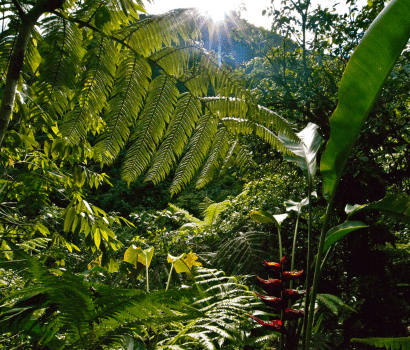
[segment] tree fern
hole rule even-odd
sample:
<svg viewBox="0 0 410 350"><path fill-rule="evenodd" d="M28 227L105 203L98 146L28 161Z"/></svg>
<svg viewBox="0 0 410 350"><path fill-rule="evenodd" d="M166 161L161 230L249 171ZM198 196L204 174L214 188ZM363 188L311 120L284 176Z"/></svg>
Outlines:
<svg viewBox="0 0 410 350"><path fill-rule="evenodd" d="M183 151L186 144L196 124L200 113L200 106L198 101L189 93L185 93L179 100L167 129L164 139L159 149L154 158L145 180L154 182L154 184L162 180L170 171Z"/></svg>
<svg viewBox="0 0 410 350"><path fill-rule="evenodd" d="M172 112L178 96L178 91L173 79L164 75L160 75L151 82L150 89L145 105L133 136L133 144L127 154L123 167L123 179L129 183L133 181L145 171L149 164L151 157L160 141L162 137L165 127L165 123L169 121Z"/></svg>
<svg viewBox="0 0 410 350"><path fill-rule="evenodd" d="M404 337L400 338L368 338L362 339L354 338L350 340L353 342L358 342L374 346L378 348L384 348L394 350L409 350L410 348L410 337Z"/></svg>
<svg viewBox="0 0 410 350"><path fill-rule="evenodd" d="M122 58L117 69L115 81L107 109L103 116L103 118L107 125L105 131L102 133L96 146L97 157L101 159L102 163L111 163L115 158L128 140L129 134L129 128L137 118L147 91L151 74L151 69L147 62L141 59L134 53L128 51ZM151 93L151 96L155 94L156 91ZM148 108L154 108L150 104Z"/></svg>

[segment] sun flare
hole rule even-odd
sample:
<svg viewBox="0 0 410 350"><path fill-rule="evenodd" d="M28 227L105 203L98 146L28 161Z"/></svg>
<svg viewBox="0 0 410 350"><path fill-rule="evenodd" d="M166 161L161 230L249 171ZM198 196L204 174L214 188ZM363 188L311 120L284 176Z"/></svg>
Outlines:
<svg viewBox="0 0 410 350"><path fill-rule="evenodd" d="M229 16L230 11L236 11L240 9L241 5L241 0L204 0L198 7L199 11L211 19L215 22L223 22L226 17Z"/></svg>

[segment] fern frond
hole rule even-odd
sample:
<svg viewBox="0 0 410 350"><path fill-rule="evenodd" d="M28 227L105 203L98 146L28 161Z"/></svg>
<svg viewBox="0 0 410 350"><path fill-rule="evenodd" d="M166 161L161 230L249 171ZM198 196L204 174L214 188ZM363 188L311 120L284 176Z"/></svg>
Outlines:
<svg viewBox="0 0 410 350"><path fill-rule="evenodd" d="M160 75L151 82L150 88L144 108L133 136L134 142L128 151L124 162L122 176L125 181L129 183L136 180L148 167L151 157L160 141L164 133L166 123L169 122L171 114L173 111L176 100L179 94L178 90L175 84L175 80L165 75ZM180 103L177 104L176 110L180 109ZM176 140L178 143L182 140Z"/></svg>
<svg viewBox="0 0 410 350"><path fill-rule="evenodd" d="M7 29L0 33L0 65L1 83L5 79L13 50L14 50L19 28L19 23L16 19L12 19L9 24Z"/></svg>
<svg viewBox="0 0 410 350"><path fill-rule="evenodd" d="M179 99L162 143L154 157L151 167L148 172L145 181L152 181L155 185L162 180L169 173L177 158L180 157L187 142L198 119L200 112L200 106L198 101L189 93L184 93Z"/></svg>
<svg viewBox="0 0 410 350"><path fill-rule="evenodd" d="M118 53L111 40L108 39L98 34L94 34L94 38L89 45L90 48L84 57L83 66L87 68L82 75L80 85L81 87L76 94L71 102L75 106L65 116L61 125L60 130L63 136L67 138L72 144L77 144L86 137L88 129L98 129L98 116L101 112L105 104L107 96L112 85L118 57Z"/></svg>
<svg viewBox="0 0 410 350"><path fill-rule="evenodd" d="M277 134L283 133L288 136L289 139L296 142L300 142L299 138L288 122L282 117L273 111L267 108L262 106L258 106L258 110L259 112L256 116L255 120L262 125L266 126L268 129L273 128Z"/></svg>
<svg viewBox="0 0 410 350"><path fill-rule="evenodd" d="M355 338L351 339L351 342L358 342L374 346L378 348L384 348L394 350L410 350L410 337L403 337L401 338L369 338L361 339Z"/></svg>
<svg viewBox="0 0 410 350"><path fill-rule="evenodd" d="M206 97L201 99L201 100L212 113L219 116L220 118L229 117L245 118L248 111L248 105L246 100L230 97L229 98L223 97Z"/></svg>
<svg viewBox="0 0 410 350"><path fill-rule="evenodd" d="M194 133L188 146L188 151L187 153L180 162L176 170L176 174L171 185L170 190L171 194L177 193L187 184L188 184L193 177L195 173L200 167L204 160L210 147L215 134L217 131L217 120L210 114L206 114L200 118L198 125Z"/></svg>
<svg viewBox="0 0 410 350"><path fill-rule="evenodd" d="M196 183L196 188L201 188L208 184L214 177L217 170L220 166L223 159L228 151L229 145L229 135L227 130L224 126L223 128L219 129L216 135L210 151L209 156L202 170Z"/></svg>
<svg viewBox="0 0 410 350"><path fill-rule="evenodd" d="M115 83L112 92L112 97L108 104L107 110L102 119L106 122L106 131L102 133L96 145L96 156L101 160L103 164L110 164L118 154L120 149L124 147L130 133L129 128L132 123L136 120L149 86L149 79L151 75L151 69L145 60L141 59L132 52L126 52L123 56L116 73Z"/></svg>
<svg viewBox="0 0 410 350"><path fill-rule="evenodd" d="M338 315L338 311L340 307L342 307L348 309L349 311L356 312L353 308L346 304L338 297L334 295L328 294L318 294L317 296L318 302L320 302L324 304L333 314Z"/></svg>
<svg viewBox="0 0 410 350"><path fill-rule="evenodd" d="M153 17L149 17L123 28L117 33L119 37L123 39L138 53L145 57L149 57L155 52L160 51L163 47L167 47L180 44L191 39L196 41L200 34L195 18L197 15L193 9L176 9L168 12L164 14Z"/></svg>
<svg viewBox="0 0 410 350"><path fill-rule="evenodd" d="M71 92L76 86L76 78L79 72L80 67L79 63L82 61L85 51L82 46L82 35L77 26L57 16L51 16L43 19L42 24L44 29L42 42L40 42L39 49L43 59L39 68L39 79L34 88L38 91L38 97L36 104L50 113L53 113L52 107L61 115L68 107L69 99Z"/></svg>
<svg viewBox="0 0 410 350"><path fill-rule="evenodd" d="M227 200L217 203L213 203L208 206L204 211L204 218L205 224L210 224L214 222L222 212L222 211L231 206L232 202L228 199Z"/></svg>
<svg viewBox="0 0 410 350"><path fill-rule="evenodd" d="M190 57L190 53L187 48L181 47L166 47L150 56L150 60L156 63L164 70L166 74L176 77L181 76L188 68Z"/></svg>
<svg viewBox="0 0 410 350"><path fill-rule="evenodd" d="M172 204L173 203L168 203L168 206L173 209L176 213L180 213L184 215L184 216L188 221L193 223L202 224L203 222L203 221L195 217L187 211Z"/></svg>

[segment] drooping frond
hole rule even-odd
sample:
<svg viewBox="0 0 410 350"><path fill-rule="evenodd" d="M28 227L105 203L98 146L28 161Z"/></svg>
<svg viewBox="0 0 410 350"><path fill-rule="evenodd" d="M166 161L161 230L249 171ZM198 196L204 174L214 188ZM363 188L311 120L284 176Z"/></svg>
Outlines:
<svg viewBox="0 0 410 350"><path fill-rule="evenodd" d="M118 33L119 37L125 40L132 48L145 57L148 57L155 52L160 50L164 47L168 47L174 44L179 45L188 40L196 40L200 34L196 21L196 14L194 10L190 9L177 9L158 16L146 18L121 29Z"/></svg>
<svg viewBox="0 0 410 350"><path fill-rule="evenodd" d="M289 123L282 117L273 111L267 108L262 106L258 106L259 113L256 115L255 120L260 124L270 129L273 128L276 132L278 134L284 133L287 137L293 141L298 142L300 141L299 137L297 136L295 132L291 127Z"/></svg>
<svg viewBox="0 0 410 350"><path fill-rule="evenodd" d="M188 151L179 164L176 170L176 173L169 191L173 194L178 192L182 189L184 185L188 184L193 177L195 173L200 167L207 154L212 142L212 140L217 131L217 120L210 114L206 114L200 118L198 125L194 133L188 146Z"/></svg>
<svg viewBox="0 0 410 350"><path fill-rule="evenodd" d="M199 102L189 93L184 93L179 99L162 143L153 160L151 167L148 172L145 181L151 181L155 184L161 181L169 173L177 158L180 157L196 123L201 110Z"/></svg>
<svg viewBox="0 0 410 350"><path fill-rule="evenodd" d="M340 308L344 308L350 311L355 312L356 312L354 309L345 303L338 297L334 295L330 294L318 294L317 297L318 302L324 304L333 314L338 315L338 312Z"/></svg>
<svg viewBox="0 0 410 350"><path fill-rule="evenodd" d="M96 146L97 158L101 159L102 163L107 164L111 163L119 153L120 149L124 147L128 139L130 131L129 130L130 125L135 121L142 106L143 100L148 89L149 81L151 74L151 69L145 60L141 59L132 52L127 52L123 55L116 72L116 76L114 86L111 94L112 98L108 102L108 106L103 118L106 123L106 130L102 133Z"/></svg>
<svg viewBox="0 0 410 350"><path fill-rule="evenodd" d="M217 253L212 262L214 265L224 269L232 274L245 274L258 269L261 259L265 254L265 250L266 242L268 238L266 232L253 231L249 232L238 232L233 236L229 236L222 241Z"/></svg>
<svg viewBox="0 0 410 350"><path fill-rule="evenodd" d="M188 68L190 58L190 54L189 50L185 48L175 47L166 47L156 52L149 57L153 62L157 63L167 74L172 76L177 77L181 76Z"/></svg>
<svg viewBox="0 0 410 350"><path fill-rule="evenodd" d="M79 71L79 65L85 52L82 46L82 34L77 26L57 16L51 16L45 18L42 23L44 29L42 42L40 42L39 49L42 59L39 69L39 80L34 88L38 91L38 98L36 101L37 106L53 114L54 110L61 115L67 109L71 92L76 87L76 78Z"/></svg>
<svg viewBox="0 0 410 350"><path fill-rule="evenodd" d="M82 65L86 68L83 73L80 84L81 88L79 89L71 102L73 107L65 116L61 125L60 130L63 136L67 138L72 144L78 144L80 140L85 139L88 130L97 128L99 122L98 116L105 104L108 93L112 85L118 57L118 53L112 42L105 37L95 33L93 39L89 44L89 49L85 56Z"/></svg>
<svg viewBox="0 0 410 350"><path fill-rule="evenodd" d="M174 210L175 212L183 214L186 219L193 223L202 224L203 222L203 221L195 217L186 210L185 210L174 205L172 203L168 203L168 206Z"/></svg>
<svg viewBox="0 0 410 350"><path fill-rule="evenodd" d="M394 350L410 350L410 337L402 337L400 338L367 338L361 339L355 338L351 339L351 342L358 342L373 346L379 348L384 348Z"/></svg>
<svg viewBox="0 0 410 350"><path fill-rule="evenodd" d="M232 202L228 199L226 200L221 202L215 203L210 204L204 211L204 220L205 224L210 224L214 222L222 212L222 211L231 206Z"/></svg>
<svg viewBox="0 0 410 350"><path fill-rule="evenodd" d="M163 74L156 78L151 82L147 99L134 133L132 137L134 141L131 147L127 153L123 167L123 171L122 175L123 179L129 183L136 180L148 167L151 157L162 137L165 129L165 125L169 122L172 113L179 93L175 84L175 80ZM176 109L176 113L180 106L179 101Z"/></svg>
<svg viewBox="0 0 410 350"><path fill-rule="evenodd" d="M260 124L247 119L231 117L227 117L222 119L223 122L232 133L243 134L245 135L254 133L264 141L268 143L283 154L288 155L292 155L291 151L287 149L279 137L266 127Z"/></svg>
<svg viewBox="0 0 410 350"><path fill-rule="evenodd" d="M19 24L17 20L12 19L9 24L8 28L0 33L0 65L1 83L5 79L7 72L7 68L8 68L12 53L14 49L17 37Z"/></svg>
<svg viewBox="0 0 410 350"><path fill-rule="evenodd" d="M229 147L229 134L226 128L224 127L219 129L216 135L214 140L207 160L202 170L196 183L196 188L201 188L208 184L214 177L224 158L228 151Z"/></svg>
<svg viewBox="0 0 410 350"><path fill-rule="evenodd" d="M242 99L221 97L206 97L201 100L205 103L207 108L209 108L211 112L215 114L219 114L219 118L230 117L245 118L248 111L249 107L246 101Z"/></svg>

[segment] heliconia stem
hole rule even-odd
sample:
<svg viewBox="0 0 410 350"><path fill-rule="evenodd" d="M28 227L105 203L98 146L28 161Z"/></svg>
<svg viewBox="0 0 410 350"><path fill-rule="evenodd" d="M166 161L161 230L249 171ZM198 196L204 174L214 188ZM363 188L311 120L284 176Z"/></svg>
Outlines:
<svg viewBox="0 0 410 350"><path fill-rule="evenodd" d="M146 268L146 272L147 288L147 293L149 293L149 282L148 267L147 256L145 256L146 264L145 263Z"/></svg>

